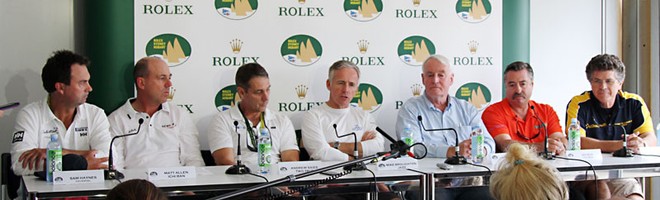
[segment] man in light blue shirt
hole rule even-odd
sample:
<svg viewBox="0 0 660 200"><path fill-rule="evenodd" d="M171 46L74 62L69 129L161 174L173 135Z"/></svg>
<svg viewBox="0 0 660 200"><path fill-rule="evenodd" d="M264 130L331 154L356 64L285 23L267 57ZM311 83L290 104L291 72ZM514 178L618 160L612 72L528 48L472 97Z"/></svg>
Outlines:
<svg viewBox="0 0 660 200"><path fill-rule="evenodd" d="M480 126L484 137L484 152L488 155L494 153L495 147L495 142L486 129L481 119L481 115L477 109L465 100L458 99L448 94L449 88L453 84L454 76L447 58L440 55L432 55L423 62L421 76L425 89L423 95L409 99L398 112L396 127L397 134L400 138L404 128L408 127L412 130L414 143L421 142L427 146L427 157L453 157L456 153L456 135L451 131L424 131L418 124L418 116L422 116L422 123L426 129L453 128L457 130L460 149L459 153L467 158L471 157L471 143L470 134L473 126ZM490 199L487 187L467 187L465 188L439 188L438 195L439 199ZM448 186L458 186L462 180L455 180ZM414 148L416 154L423 154L423 148Z"/></svg>

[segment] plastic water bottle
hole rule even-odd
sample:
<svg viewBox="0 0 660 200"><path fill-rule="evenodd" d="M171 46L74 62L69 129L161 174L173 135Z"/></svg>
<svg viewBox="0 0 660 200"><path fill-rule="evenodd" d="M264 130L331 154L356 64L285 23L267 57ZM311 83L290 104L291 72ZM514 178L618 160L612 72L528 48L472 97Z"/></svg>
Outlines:
<svg viewBox="0 0 660 200"><path fill-rule="evenodd" d="M472 154L471 158L473 163L482 163L484 159L485 155L484 148L484 136L482 130L480 126L474 126L472 127L471 138L471 150L472 150L471 154Z"/></svg>
<svg viewBox="0 0 660 200"><path fill-rule="evenodd" d="M271 153L272 149L272 145L270 137L269 132L266 128L262 128L260 132L260 135L258 139L258 161L259 169L260 173L265 174L269 172L272 159Z"/></svg>
<svg viewBox="0 0 660 200"><path fill-rule="evenodd" d="M413 134L409 124L407 124L402 133L400 137L401 141L402 141L408 145L410 146L414 144L413 135L411 134ZM414 152L413 148L412 147L407 151Z"/></svg>
<svg viewBox="0 0 660 200"><path fill-rule="evenodd" d="M580 127L579 122L576 118L572 118L570 126L569 126L567 135L568 137L568 145L567 149L570 150L580 150L581 146L580 136L581 137L580 131Z"/></svg>
<svg viewBox="0 0 660 200"><path fill-rule="evenodd" d="M56 171L62 171L62 146L59 140L59 135L57 134L51 134L50 141L47 146L47 170L47 182L53 182L53 172Z"/></svg>

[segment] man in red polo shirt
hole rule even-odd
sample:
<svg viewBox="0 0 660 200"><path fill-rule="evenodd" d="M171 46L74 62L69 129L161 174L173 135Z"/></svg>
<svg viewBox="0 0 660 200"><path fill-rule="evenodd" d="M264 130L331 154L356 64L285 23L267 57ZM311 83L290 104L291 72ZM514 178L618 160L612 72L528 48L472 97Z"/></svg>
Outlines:
<svg viewBox="0 0 660 200"><path fill-rule="evenodd" d="M541 123L546 124L548 136L548 152L557 155L564 153L567 141L556 113L550 105L538 103L530 99L534 84L533 78L534 78L533 70L528 63L518 61L508 65L504 72L504 80L506 87L506 98L488 107L482 115L482 119L488 131L496 141L497 152L504 152L510 144L517 142L532 145L538 152L542 152L544 148L545 131Z"/></svg>

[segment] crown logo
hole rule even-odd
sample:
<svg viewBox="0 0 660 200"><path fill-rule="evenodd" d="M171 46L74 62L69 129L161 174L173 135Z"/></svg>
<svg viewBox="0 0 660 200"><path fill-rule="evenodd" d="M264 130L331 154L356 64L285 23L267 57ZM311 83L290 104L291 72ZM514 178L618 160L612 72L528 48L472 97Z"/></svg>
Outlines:
<svg viewBox="0 0 660 200"><path fill-rule="evenodd" d="M412 0L414 6L416 7L420 5L421 1L422 0Z"/></svg>
<svg viewBox="0 0 660 200"><path fill-rule="evenodd" d="M305 0L299 0L297 1L301 4L303 4L307 1Z"/></svg>
<svg viewBox="0 0 660 200"><path fill-rule="evenodd" d="M478 48L479 44L477 41L471 40L473 41L468 42L468 47L471 54L475 54Z"/></svg>
<svg viewBox="0 0 660 200"><path fill-rule="evenodd" d="M413 96L420 96L422 91L422 86L419 84L413 84L411 87L411 89Z"/></svg>
<svg viewBox="0 0 660 200"><path fill-rule="evenodd" d="M234 39L230 41L230 45L233 52L233 53L237 54L240 53L243 43L241 40L237 39Z"/></svg>
<svg viewBox="0 0 660 200"><path fill-rule="evenodd" d="M299 85L295 87L295 90L297 95L299 99L304 99L306 96L308 89L308 87L304 85Z"/></svg>
<svg viewBox="0 0 660 200"><path fill-rule="evenodd" d="M369 44L370 43L366 40L359 40L357 43L360 53L364 54L364 52L365 54L368 48Z"/></svg>

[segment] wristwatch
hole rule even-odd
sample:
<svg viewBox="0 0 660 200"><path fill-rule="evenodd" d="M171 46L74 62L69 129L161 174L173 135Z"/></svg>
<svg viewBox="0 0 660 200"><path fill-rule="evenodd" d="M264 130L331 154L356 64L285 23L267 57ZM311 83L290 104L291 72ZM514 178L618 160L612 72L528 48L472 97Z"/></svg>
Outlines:
<svg viewBox="0 0 660 200"><path fill-rule="evenodd" d="M340 143L337 141L336 140L333 144L333 148L338 149Z"/></svg>

